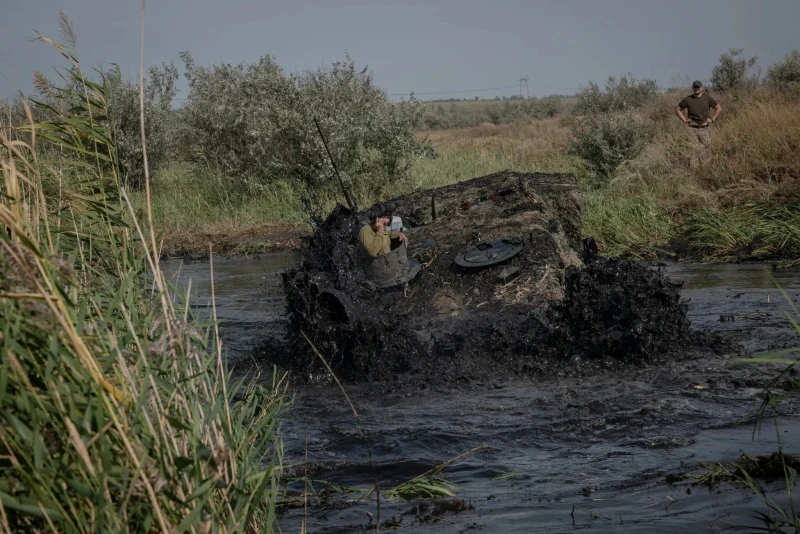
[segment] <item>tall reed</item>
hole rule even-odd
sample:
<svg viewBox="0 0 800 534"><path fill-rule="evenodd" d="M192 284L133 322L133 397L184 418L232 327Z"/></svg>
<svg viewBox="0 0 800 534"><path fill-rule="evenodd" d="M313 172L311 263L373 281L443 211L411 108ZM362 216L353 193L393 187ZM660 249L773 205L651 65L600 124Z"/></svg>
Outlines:
<svg viewBox="0 0 800 534"><path fill-rule="evenodd" d="M110 85L86 78L71 44L61 45L43 36L39 39L55 47L71 64L66 72L74 88L57 93L66 113L49 108L47 121L34 122L30 105L25 104L29 124L23 128L0 131L0 357L0 532L268 532L272 531L281 455L278 427L285 392L283 381L274 377L271 388L238 384L228 390L229 376L215 329L201 327L190 312L188 295L172 294L154 259L159 256L133 212L119 178L114 139L106 127ZM68 19L61 17L68 43L75 43Z"/></svg>

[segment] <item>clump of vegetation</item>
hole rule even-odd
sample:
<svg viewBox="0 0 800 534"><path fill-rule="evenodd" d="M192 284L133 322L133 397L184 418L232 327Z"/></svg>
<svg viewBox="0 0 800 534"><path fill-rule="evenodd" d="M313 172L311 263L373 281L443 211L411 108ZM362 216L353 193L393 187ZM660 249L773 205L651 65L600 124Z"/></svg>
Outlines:
<svg viewBox="0 0 800 534"><path fill-rule="evenodd" d="M569 152L582 158L599 177L606 179L624 163L638 156L654 135L654 128L649 120L638 117L630 111L620 113L592 115L574 122L573 133L574 137Z"/></svg>
<svg viewBox="0 0 800 534"><path fill-rule="evenodd" d="M723 482L749 485L756 479L766 482L772 482L784 479L787 469L796 470L800 467L800 459L796 456L774 452L768 455L752 456L741 450L737 461L712 463L698 461L697 465L704 471L699 474L677 475L667 476L674 482L687 479L695 480L697 485L705 485L712 489Z"/></svg>
<svg viewBox="0 0 800 534"><path fill-rule="evenodd" d="M631 75L621 77L619 81L612 77L606 82L605 91L601 91L598 85L592 82L578 93L572 112L578 116L572 119L572 130L573 138L569 147L570 153L582 158L594 175L602 181L606 180L624 163L633 159L639 155L655 134L655 125L649 117L635 112L655 99L660 90L655 80L646 79L638 80Z"/></svg>
<svg viewBox="0 0 800 534"><path fill-rule="evenodd" d="M588 86L580 90L572 110L575 114L584 115L589 115L631 111L643 107L660 93L660 89L656 81L652 79L637 80L633 75L629 74L621 77L618 82L613 76L606 81L605 91L601 91L596 83L590 81Z"/></svg>
<svg viewBox="0 0 800 534"><path fill-rule="evenodd" d="M797 89L800 85L800 50L793 50L784 57L783 61L775 64L768 69L766 77L768 83L779 89Z"/></svg>
<svg viewBox="0 0 800 534"><path fill-rule="evenodd" d="M742 57L743 49L732 48L728 52L721 55L719 59L719 63L713 67L710 80L714 91L750 90L754 89L758 84L760 76L759 72L753 72L757 63L757 57L746 58Z"/></svg>
<svg viewBox="0 0 800 534"><path fill-rule="evenodd" d="M188 52L184 52L185 75L190 88L182 110L182 119L185 124L184 151L192 161L206 164L229 176L239 177L251 191L264 191L280 180L309 185L317 193L330 192L337 187L330 162L313 120L319 120L337 164L356 194L380 191L407 177L409 167L415 158L424 153L424 146L412 133L421 113L420 104L413 99L399 104L392 103L384 91L373 84L371 74L365 69L358 69L352 59L333 62L331 66L302 74L287 75L271 56L262 56L255 64L197 66Z"/></svg>
<svg viewBox="0 0 800 534"><path fill-rule="evenodd" d="M159 267L153 229L134 218L120 174L108 111L112 96L108 84L93 82L78 74L74 90L56 93L67 113L58 119L0 132L0 267L4 273L0 280L0 351L0 530L76 532L158 531L231 532L271 531L281 462L277 428L283 402L282 387L276 380L271 388L230 384L218 336L196 323L189 312L188 301L170 293ZM76 73L82 73L73 49L57 45ZM60 178L59 196L44 195L45 183ZM60 159L38 157L42 154L62 154Z"/></svg>
<svg viewBox="0 0 800 534"><path fill-rule="evenodd" d="M120 175L124 184L130 189L141 189L144 185L144 176L143 153L140 128L139 89L138 83L124 80L118 68L104 75L110 90L109 110L110 128L114 138ZM175 84L178 78L177 69L171 64L162 64L161 67L149 66L149 78L144 85L145 130L149 171L156 173L165 168L174 156L175 119L172 110L173 101L177 93Z"/></svg>
<svg viewBox="0 0 800 534"><path fill-rule="evenodd" d="M70 63L67 68L57 70L63 83L57 84L39 71L34 74L35 95L29 100L36 105L31 111L34 119L41 123L42 135L48 135L47 123L64 125L72 119L72 109L66 106L69 100L86 98L88 91L100 90L107 98L102 107L90 105L86 112L94 121L103 121L107 128L108 143L97 145L84 139L85 152L72 155L93 166L95 149L113 160L122 181L130 189L140 189L144 183L144 174L140 120L140 98L139 83L123 79L119 67L103 72L95 69L92 73L85 73L80 65ZM151 66L144 87L144 111L149 171L154 172L165 167L174 156L172 138L175 122L172 107L176 92L177 70L173 65L164 64L160 67ZM66 53L76 48L77 39L71 22L62 12L59 22L64 44L58 44L41 37ZM22 100L18 97L10 107L12 119L21 129L26 127L27 119ZM106 171L111 172L108 161L101 159ZM109 145L113 145L114 155L108 153ZM39 146L40 151L47 151L49 147ZM49 156L58 158L57 151ZM88 79L94 74L95 80Z"/></svg>
<svg viewBox="0 0 800 534"><path fill-rule="evenodd" d="M452 490L454 486L444 478L440 472L421 478L416 478L401 484L383 493L386 498L399 498L407 500L415 500L431 498L451 497L455 496Z"/></svg>
<svg viewBox="0 0 800 534"><path fill-rule="evenodd" d="M686 216L685 234L699 252L713 255L721 260L733 260L742 257L766 258L780 256L795 258L800 256L800 207L796 204L786 204L771 202L758 202L727 208L711 206L703 207Z"/></svg>
<svg viewBox="0 0 800 534"><path fill-rule="evenodd" d="M521 121L544 120L565 113L569 106L566 97L554 95L540 98L534 97L524 99L519 97L502 100L467 101L445 103L441 102L433 102L424 104L424 112L418 124L418 130L437 130L472 127L488 124L496 125L507 124Z"/></svg>

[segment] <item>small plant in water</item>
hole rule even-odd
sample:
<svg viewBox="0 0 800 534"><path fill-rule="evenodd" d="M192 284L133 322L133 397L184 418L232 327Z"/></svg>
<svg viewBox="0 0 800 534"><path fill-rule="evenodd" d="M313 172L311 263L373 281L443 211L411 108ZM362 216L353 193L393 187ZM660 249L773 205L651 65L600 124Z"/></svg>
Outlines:
<svg viewBox="0 0 800 534"><path fill-rule="evenodd" d="M800 519L795 508L793 492L798 478L798 461L797 456L785 454L778 421L778 405L790 397L800 392L800 382L792 376L794 371L800 360L790 355L800 352L800 348L792 348L754 358L740 360L745 363L782 365L782 370L766 385L764 399L758 410L755 432L760 430L763 421L770 417L773 421L779 450L766 458L752 458L744 454L738 468L742 479L762 499L767 511L758 511L754 514L764 525L763 532L784 532L787 528L800 533ZM781 478L785 481L788 504L784 507L768 496L763 487L755 480L756 476L768 480L772 478ZM790 306L794 314L786 313L788 319L799 335L800 327L798 320L800 314L782 287L776 284Z"/></svg>
<svg viewBox="0 0 800 534"><path fill-rule="evenodd" d="M385 491L384 495L389 498L399 498L407 500L417 500L431 498L452 497L455 495L451 490L456 488L453 484L447 481L441 473L435 473L427 477L414 479L403 483L392 489Z"/></svg>

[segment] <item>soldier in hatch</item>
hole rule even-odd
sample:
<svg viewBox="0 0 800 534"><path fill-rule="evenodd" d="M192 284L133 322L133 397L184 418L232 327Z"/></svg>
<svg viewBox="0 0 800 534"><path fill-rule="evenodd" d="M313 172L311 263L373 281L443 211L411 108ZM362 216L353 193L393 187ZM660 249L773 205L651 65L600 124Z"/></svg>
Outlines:
<svg viewBox="0 0 800 534"><path fill-rule="evenodd" d="M373 258L387 254L391 251L391 239L400 239L404 245L408 246L408 239L405 234L388 230L391 224L392 216L388 207L383 204L377 204L369 210L369 223L360 229L359 236L359 241L363 251L368 257Z"/></svg>

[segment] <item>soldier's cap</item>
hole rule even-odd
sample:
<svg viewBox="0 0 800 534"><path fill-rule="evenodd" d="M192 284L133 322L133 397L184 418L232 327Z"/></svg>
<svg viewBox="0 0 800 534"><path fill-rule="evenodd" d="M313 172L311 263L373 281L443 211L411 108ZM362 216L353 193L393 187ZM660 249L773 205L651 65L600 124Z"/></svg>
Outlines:
<svg viewBox="0 0 800 534"><path fill-rule="evenodd" d="M692 85L693 88L699 88L704 86L700 80L695 80Z"/></svg>

